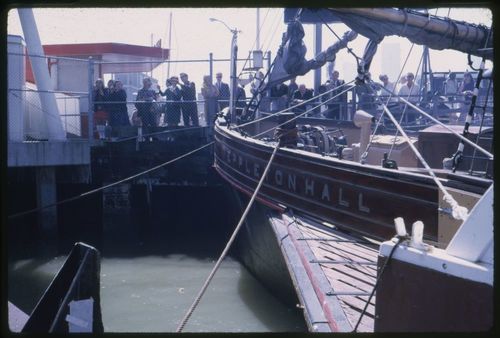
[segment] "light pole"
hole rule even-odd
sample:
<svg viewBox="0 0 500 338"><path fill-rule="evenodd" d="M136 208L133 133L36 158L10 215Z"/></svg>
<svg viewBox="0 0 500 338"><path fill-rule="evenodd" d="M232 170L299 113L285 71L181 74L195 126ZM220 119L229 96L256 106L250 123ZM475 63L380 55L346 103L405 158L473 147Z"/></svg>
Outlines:
<svg viewBox="0 0 500 338"><path fill-rule="evenodd" d="M234 100L237 88L236 83L237 83L236 78L236 71L237 49L238 49L237 44L237 35L240 31L235 28L231 29L226 23L218 19L214 18L208 18L212 22L217 22L221 23L232 33L230 61L231 64L230 69L230 101L229 99L230 124L235 123L235 114L234 112L235 104Z"/></svg>

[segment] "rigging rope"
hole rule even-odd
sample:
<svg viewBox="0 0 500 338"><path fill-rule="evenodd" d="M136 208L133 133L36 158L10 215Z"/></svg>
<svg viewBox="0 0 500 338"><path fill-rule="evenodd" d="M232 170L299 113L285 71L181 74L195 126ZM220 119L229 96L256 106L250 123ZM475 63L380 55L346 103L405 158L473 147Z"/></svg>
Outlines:
<svg viewBox="0 0 500 338"><path fill-rule="evenodd" d="M170 164L199 151L215 143L213 141L200 147L161 164L126 178L104 186L91 190L73 197L62 200L55 203L21 212L14 214L8 216L8 219L11 219L41 210L79 199L92 194L111 187L133 179L140 176L158 169L162 167Z"/></svg>
<svg viewBox="0 0 500 338"><path fill-rule="evenodd" d="M476 81L474 90L473 90L471 102L468 113L465 123L463 133L464 139L469 133L469 127L474 115L474 111L476 104L479 92L480 84L483 78L485 67L486 58L487 57L483 56L480 66L479 72ZM457 151L452 155L453 164L452 171L455 172L459 165L463 156L464 143L465 142L461 141L458 146ZM485 41L485 49L487 46L493 30L490 29Z"/></svg>
<svg viewBox="0 0 500 338"><path fill-rule="evenodd" d="M418 66L417 64L417 69L414 75L414 76L415 81L418 77L421 65L424 57L424 53L423 52L419 62ZM390 149L388 155L389 159L391 155L395 145L398 134L398 130L396 128L396 132ZM408 104L405 104L400 119L399 123L401 124L404 118L405 114L407 110ZM413 86L411 87L407 96L407 101L412 95L411 95L413 91ZM418 86L417 85L414 81L414 86ZM419 88L420 92L423 88Z"/></svg>
<svg viewBox="0 0 500 338"><path fill-rule="evenodd" d="M240 72L237 77L240 78L247 64L250 59L250 53L247 58L246 58L241 71ZM269 7L265 15L261 24L258 29L259 29L259 33L262 29L262 27L263 27L269 13L270 9ZM256 44L257 40L257 37L254 41L252 46L250 50L253 50Z"/></svg>
<svg viewBox="0 0 500 338"><path fill-rule="evenodd" d="M473 147L489 157L489 159L493 160L494 159L494 155L468 139L462 135L455 131L447 125L438 120L417 106L408 101L402 97L399 96L395 94L393 95L397 97L411 107L431 120L436 123L445 128L455 135L456 136L460 138L460 140L467 143ZM385 88L382 88L386 91L390 93L394 93L389 90Z"/></svg>
<svg viewBox="0 0 500 338"><path fill-rule="evenodd" d="M362 156L361 158L365 158L368 154L368 150L369 150L374 140L377 131L383 119L385 112L386 111L383 111L376 124L373 132L371 136L368 144L365 151ZM412 43L405 60L399 74L398 73L398 77L394 83L394 87L396 86L400 79L404 69L405 68L411 54L411 52L415 44L413 43ZM390 93L390 94L386 101L386 104L388 104L391 98L396 95L391 92ZM384 88L386 87L381 87Z"/></svg>
<svg viewBox="0 0 500 338"><path fill-rule="evenodd" d="M195 126L191 127L183 127L176 129L165 130L157 132L145 133L142 134L142 137L147 137L162 134L172 133L191 130L205 128L202 126ZM140 136L135 135L135 136L120 138L114 141L111 142L114 143L122 142L130 140L136 139Z"/></svg>
<svg viewBox="0 0 500 338"><path fill-rule="evenodd" d="M273 161L279 147L279 142L275 147L266 167L258 184L252 196L237 225L224 249L216 263L199 292L191 306L183 318L176 331L177 333L182 331L194 311L198 305L208 286L218 269L235 239L246 217L249 212L258 193L265 179Z"/></svg>
<svg viewBox="0 0 500 338"><path fill-rule="evenodd" d="M489 81L487 92L484 104L482 107L482 115L481 122L479 128L479 130L477 134L475 144L477 145L480 139L481 134L483 129L484 120L486 112L487 102L488 102L492 84L492 81ZM473 167L475 162L477 149L475 148L474 148L470 167L469 172L471 175L473 171Z"/></svg>
<svg viewBox="0 0 500 338"><path fill-rule="evenodd" d="M333 33L336 38L340 41L342 41L342 40L329 25L324 19L322 16L319 11L315 11L316 14L322 21L330 31L332 33ZM359 66L359 61L362 59L356 55L350 47L346 46L347 51L355 58L358 68Z"/></svg>
<svg viewBox="0 0 500 338"><path fill-rule="evenodd" d="M452 211L452 215L455 219L460 220L464 220L467 218L468 212L467 208L460 206L456 201L446 190L442 184L433 171L411 141L406 133L398 123L390 111L384 103L379 99L378 99L386 113L404 138L417 157L421 163L425 168L443 194L443 198L451 207Z"/></svg>
<svg viewBox="0 0 500 338"><path fill-rule="evenodd" d="M265 131L258 134L254 135L254 137L257 137L262 135L272 130L282 126L303 116L312 111L316 109L322 105L332 100L354 88L354 86L352 86L332 97L318 105L313 107L298 115L290 119L285 122L271 128ZM356 80L352 80L350 83L354 82Z"/></svg>
<svg viewBox="0 0 500 338"><path fill-rule="evenodd" d="M353 82L355 81L353 80L349 82L341 85L340 85L329 90L316 96L311 98L312 99L305 100L297 104L298 105L291 106L275 113L265 116L259 119L253 120L236 126L239 128L244 127L263 120L270 118L279 114L283 113L312 101L316 100L316 99L331 93L336 90ZM324 103L330 101L328 100L323 102L318 106L316 108L324 104ZM335 98L338 96L337 94Z"/></svg>

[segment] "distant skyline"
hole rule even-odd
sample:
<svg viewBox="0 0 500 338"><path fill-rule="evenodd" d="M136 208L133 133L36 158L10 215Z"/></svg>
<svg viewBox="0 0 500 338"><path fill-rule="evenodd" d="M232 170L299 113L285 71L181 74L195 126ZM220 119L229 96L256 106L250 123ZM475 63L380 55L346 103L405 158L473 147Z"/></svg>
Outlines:
<svg viewBox="0 0 500 338"><path fill-rule="evenodd" d="M381 50L382 54L381 61L381 72L387 75L392 82L397 82L399 76L401 64L401 55L400 44L396 43L387 43L383 45ZM378 77L374 80L378 81Z"/></svg>
<svg viewBox="0 0 500 338"><path fill-rule="evenodd" d="M215 58L229 58L231 34L222 24L208 21L211 16L223 21L231 28L235 27L242 31L238 36L239 58L245 58L255 45L256 33L256 8L63 8L35 8L34 13L41 39L42 44L54 44L104 42L114 42L149 46L161 38L163 47L167 47L169 13L173 14L171 60L194 59L208 59L208 55L211 51ZM274 58L281 41L281 35L286 29L283 19L283 8L260 8L260 22L261 26L260 43L264 51L270 50ZM372 63L371 72L376 80L381 72L386 72L384 64L402 65L411 45L406 39L390 36L382 41L381 46ZM445 50L447 51L431 51L431 63L433 71L463 71L467 69L467 56L460 52ZM489 26L491 22L491 12L484 8L453 9L441 8L430 13L445 16L449 13L452 18ZM178 64L172 63L170 69L171 74L186 72L191 74L191 79L200 85L203 75L208 74L208 66L199 64ZM336 66L345 80L349 82L356 73L354 59L343 50L337 54ZM8 34L23 35L16 9L8 11ZM398 60L382 61L384 45L399 46L400 55ZM421 56L422 46L415 46L405 71L415 72ZM308 50L306 55L308 59L313 57L313 25L304 25L306 36L304 41ZM348 44L358 55L362 55L367 39L360 35L356 40ZM323 50L337 40L328 29L323 28ZM227 63L214 63L214 72L223 71L225 80L229 82L229 68ZM304 83L312 89L313 83L313 72L297 79L297 83ZM338 23L330 25L339 36L349 29L343 24ZM155 70L153 75L164 83L166 72L166 66ZM326 65L322 71L322 82L326 80ZM343 69L346 64L351 64L354 69Z"/></svg>

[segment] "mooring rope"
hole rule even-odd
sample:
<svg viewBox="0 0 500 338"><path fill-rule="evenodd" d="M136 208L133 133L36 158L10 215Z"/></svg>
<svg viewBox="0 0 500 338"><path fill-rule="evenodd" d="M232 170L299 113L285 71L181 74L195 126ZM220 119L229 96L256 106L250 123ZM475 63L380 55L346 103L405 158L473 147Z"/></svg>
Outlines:
<svg viewBox="0 0 500 338"><path fill-rule="evenodd" d="M183 318L176 331L177 332L181 332L199 303L207 288L222 262L230 248L236 237L246 217L249 212L258 193L265 179L279 147L279 142L275 147L266 167L258 184L247 206L240 219L238 224L232 234L224 249L216 263L199 292L194 301Z"/></svg>
<svg viewBox="0 0 500 338"><path fill-rule="evenodd" d="M59 205L65 203L76 200L95 193L100 191L133 179L140 176L158 169L162 167L170 164L199 151L213 144L214 141L211 142L177 157L173 159L151 168L133 175L126 178L104 186L85 192L76 196L71 197L51 204L40 207L17 213L8 216L8 219L12 219L41 210Z"/></svg>
<svg viewBox="0 0 500 338"><path fill-rule="evenodd" d="M357 332L358 327L360 324L363 317L367 311L368 305L369 305L371 300L374 295L383 274L387 265L389 264L396 249L403 241L407 239L407 237L401 236L398 235L397 237L396 235L397 241L394 245L388 257L385 261L379 272L374 286L368 298L357 322L354 327L353 331L351 332Z"/></svg>

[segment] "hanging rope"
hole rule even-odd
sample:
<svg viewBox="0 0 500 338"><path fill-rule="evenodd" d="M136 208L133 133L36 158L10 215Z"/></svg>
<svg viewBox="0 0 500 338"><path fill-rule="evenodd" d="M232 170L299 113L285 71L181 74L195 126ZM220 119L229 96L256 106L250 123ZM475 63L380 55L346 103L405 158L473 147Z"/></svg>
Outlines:
<svg viewBox="0 0 500 338"><path fill-rule="evenodd" d="M440 181L436 176L433 171L416 148L409 138L406 133L398 123L390 111L384 103L379 99L379 102L382 104L383 108L389 117L406 141L417 157L421 163L425 168L443 194L443 198L451 207L452 211L452 215L455 219L460 220L464 220L467 218L468 212L467 208L460 206L456 201L446 190Z"/></svg>
<svg viewBox="0 0 500 338"><path fill-rule="evenodd" d="M391 251L388 257L385 261L378 274L377 273L377 278L374 286L368 298L355 326L353 330L353 332L357 332L358 327L364 315L365 314L371 299L375 293L376 290L383 274L387 266L391 260L394 253L396 249L404 240L408 239L408 237L403 237L398 235L397 237L397 241L391 250Z"/></svg>
<svg viewBox="0 0 500 338"><path fill-rule="evenodd" d="M213 141L209 143L189 152L179 156L177 158L173 159L144 171L113 183L88 191L79 195L50 204L45 206L32 209L7 216L9 220L21 216L34 212L55 206L72 201L85 197L98 192L116 185L120 184L138 177L148 173L175 162L179 160L203 149L215 143Z"/></svg>
<svg viewBox="0 0 500 338"><path fill-rule="evenodd" d="M249 212L258 193L265 179L276 154L279 147L279 142L275 147L266 167L258 184L250 200L229 240L214 267L210 273L195 299L191 306L181 321L176 331L177 333L182 331L194 311L195 310L214 276L230 248L236 237L246 217Z"/></svg>

